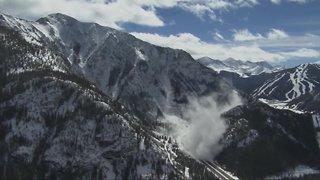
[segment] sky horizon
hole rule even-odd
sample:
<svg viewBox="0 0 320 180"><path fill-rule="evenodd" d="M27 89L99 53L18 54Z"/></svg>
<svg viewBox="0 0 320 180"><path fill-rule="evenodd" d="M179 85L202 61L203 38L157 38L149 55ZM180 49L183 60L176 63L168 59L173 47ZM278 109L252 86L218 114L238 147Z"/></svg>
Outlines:
<svg viewBox="0 0 320 180"><path fill-rule="evenodd" d="M228 58L232 58L247 61L266 61L273 64L281 64L292 66L303 63L320 61L320 1L316 0L23 0L0 0L0 11L7 14L31 20L35 20L53 13L62 13L73 17L81 21L94 22L130 33L138 38L157 45L178 49L182 49L190 53L195 59L206 56L215 59L223 60Z"/></svg>

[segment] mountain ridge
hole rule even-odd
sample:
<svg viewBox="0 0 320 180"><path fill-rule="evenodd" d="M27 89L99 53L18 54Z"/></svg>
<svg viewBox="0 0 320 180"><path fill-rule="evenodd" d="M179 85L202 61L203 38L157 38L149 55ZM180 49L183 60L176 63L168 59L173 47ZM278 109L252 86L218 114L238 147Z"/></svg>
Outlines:
<svg viewBox="0 0 320 180"><path fill-rule="evenodd" d="M222 73L221 75L230 80L233 84L236 87L240 90L256 98L261 98L264 102L268 102L273 106L279 108L283 108L295 110L299 110L311 112L320 112L320 110L317 106L319 100L317 94L319 94L320 82L319 76L320 72L320 68L318 64L310 63L302 64L296 67L287 69L277 72L267 74L263 74L252 76L247 78L243 78L233 73Z"/></svg>
<svg viewBox="0 0 320 180"><path fill-rule="evenodd" d="M197 61L206 66L218 72L219 73L222 71L233 72L238 74L242 77L248 77L252 75L258 75L262 73L269 73L279 71L283 69L283 67L279 67L277 66L275 67L269 64L268 62L264 61L254 62L246 61L236 60L232 58L229 58L225 60L214 60L208 57L205 57L197 59Z"/></svg>

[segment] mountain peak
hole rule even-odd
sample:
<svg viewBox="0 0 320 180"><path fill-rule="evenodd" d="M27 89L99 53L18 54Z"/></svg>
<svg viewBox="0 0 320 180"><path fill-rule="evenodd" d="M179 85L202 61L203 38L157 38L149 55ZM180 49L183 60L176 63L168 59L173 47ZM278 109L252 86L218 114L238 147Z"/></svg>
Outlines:
<svg viewBox="0 0 320 180"><path fill-rule="evenodd" d="M41 24L45 24L49 21L64 21L73 22L77 22L79 21L74 18L70 16L60 13L54 13L52 14L47 15L49 16L43 17L41 18L36 21L37 22Z"/></svg>
<svg viewBox="0 0 320 180"><path fill-rule="evenodd" d="M272 69L274 67L272 65L265 61L260 61L255 63L265 67Z"/></svg>
<svg viewBox="0 0 320 180"><path fill-rule="evenodd" d="M230 57L226 59L223 61L230 62L243 62L241 60L237 60L233 58Z"/></svg>
<svg viewBox="0 0 320 180"><path fill-rule="evenodd" d="M52 13L54 14L50 14L46 17L52 18L61 19L69 19L77 21L76 19L72 17L65 14L59 13Z"/></svg>

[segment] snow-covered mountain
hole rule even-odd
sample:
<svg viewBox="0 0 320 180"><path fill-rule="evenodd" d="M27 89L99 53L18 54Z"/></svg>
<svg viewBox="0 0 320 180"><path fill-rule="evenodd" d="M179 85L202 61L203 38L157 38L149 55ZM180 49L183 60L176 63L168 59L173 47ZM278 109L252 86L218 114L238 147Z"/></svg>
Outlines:
<svg viewBox="0 0 320 180"><path fill-rule="evenodd" d="M133 36L107 27L103 27L97 24L80 22L70 17L60 14L56 14L40 19L36 22L28 22L5 16L7 25L8 26L15 29L19 29L25 39L35 45L48 48L53 52L59 53L66 61L64 66L68 66L72 71L80 76L84 76L106 94L123 103L137 114L154 118L159 116L163 113L178 113L180 104L187 101L187 97L207 94L215 92L218 98L227 100L229 93L225 90L231 90L227 83L223 82L218 78L217 74L203 67L194 61L190 55L184 51L158 47L142 41ZM53 68L63 70L60 67L54 66Z"/></svg>
<svg viewBox="0 0 320 180"><path fill-rule="evenodd" d="M184 109L190 102L190 97L196 98L211 95L218 107L233 101L233 88L221 75L197 62L187 52L155 46L140 40L129 34L92 23L83 23L62 14L55 14L42 18L35 22L0 14L0 83L1 87L0 106L0 174L3 179L46 179L51 178L66 179L70 178L95 179L210 179L230 177L222 167L243 178L260 178L282 172L301 164L318 168L320 155L316 139L311 115L278 110L250 98L244 98L245 104L232 109L222 115L224 122L229 126L219 142L224 147L215 160L225 166L215 165L197 159L181 148L174 137L159 131L172 128L160 121L168 114L183 117ZM205 135L210 132L200 132Z"/></svg>
<svg viewBox="0 0 320 180"><path fill-rule="evenodd" d="M208 170L204 164L200 163L178 148L176 142L161 134L153 131L161 125L155 119L162 114L161 110L176 113L180 111L178 105L186 101L186 96L217 92L218 97L227 100L228 94L218 89L225 87L231 90L227 83L221 82L215 73L194 62L190 55L181 51L158 47L139 40L128 34L90 23L82 23L70 17L60 14L54 14L35 22L26 21L5 15L0 15L0 26L1 94L0 98L1 134L0 145L1 177L5 179L34 178L38 179L51 178L66 179L70 178L101 179L164 179L192 177L198 179L209 178L214 180L215 174ZM195 70L194 76L187 72L185 66ZM202 85L201 81L205 81L207 86ZM203 78L194 78L198 75ZM186 171L185 167L191 170Z"/></svg>
<svg viewBox="0 0 320 180"><path fill-rule="evenodd" d="M254 100L245 106L239 106L225 113L224 116L228 120L229 126L223 142L227 144L226 148L215 158L227 167L233 172L244 179L261 179L268 174L278 174L283 172L282 168L290 170L302 164L308 164L309 167L318 167L320 163L315 161L306 163L306 159L313 158L318 159L317 155L319 151L319 147L318 143L320 139L315 138L315 131L320 132L314 128L310 114L298 114L292 111L275 109L267 105L262 103L258 100ZM316 176L310 178L318 178ZM290 168L287 167L289 163Z"/></svg>
<svg viewBox="0 0 320 180"><path fill-rule="evenodd" d="M320 112L320 68L319 64L302 64L296 67L288 69L273 73L267 74L263 74L246 78L242 78L233 74L229 73L222 73L223 76L232 81L233 84L239 89L257 98L261 98L262 101L267 103L275 107L280 108L296 110L305 110L311 112L313 111Z"/></svg>
<svg viewBox="0 0 320 180"><path fill-rule="evenodd" d="M259 62L255 62L236 60L232 58L229 58L223 61L219 60L215 60L208 57L204 57L197 60L197 61L206 66L218 72L219 73L222 71L233 72L238 74L242 77L247 77L253 75L257 75L263 73L269 73L278 71L283 69L283 67L275 67L264 61Z"/></svg>

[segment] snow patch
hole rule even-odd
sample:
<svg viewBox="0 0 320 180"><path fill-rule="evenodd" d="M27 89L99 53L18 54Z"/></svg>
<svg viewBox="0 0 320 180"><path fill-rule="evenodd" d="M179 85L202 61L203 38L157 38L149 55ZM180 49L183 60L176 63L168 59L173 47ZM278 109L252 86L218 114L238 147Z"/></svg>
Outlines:
<svg viewBox="0 0 320 180"><path fill-rule="evenodd" d="M316 134L316 138L318 143L319 149L320 147L320 132L317 132Z"/></svg>
<svg viewBox="0 0 320 180"><path fill-rule="evenodd" d="M318 114L314 114L312 115L314 127L316 128L320 128L320 115Z"/></svg>
<svg viewBox="0 0 320 180"><path fill-rule="evenodd" d="M290 79L289 81L293 84L293 88L289 91L286 94L287 101L290 101L302 95L306 94L306 92L312 92L315 85L311 82L314 80L309 79L309 77L307 75L308 68L308 64L302 64L296 68L296 70L294 73L290 74ZM308 86L307 86L304 84L308 84ZM308 90L307 88L308 87Z"/></svg>
<svg viewBox="0 0 320 180"><path fill-rule="evenodd" d="M145 61L149 60L148 59L141 51L142 50L140 50L136 48L135 47L135 52L138 58L139 59Z"/></svg>
<svg viewBox="0 0 320 180"><path fill-rule="evenodd" d="M294 107L290 107L288 106L288 102L284 101L274 100L269 100L261 98L259 98L259 102L260 101L265 104L269 105L269 106L274 108L277 109L285 110L289 110L296 113L300 114L304 114L306 112L299 110L298 110Z"/></svg>
<svg viewBox="0 0 320 180"><path fill-rule="evenodd" d="M189 168L187 167L185 167L185 171L184 174L186 179L190 178L189 172Z"/></svg>
<svg viewBox="0 0 320 180"><path fill-rule="evenodd" d="M254 96L259 96L263 94L269 95L274 91L276 87L274 87L268 92L270 93L265 93L266 90L270 88L277 82L283 78L286 74L285 73L280 76L281 77L276 76L275 78L268 81L259 88L254 91Z"/></svg>
<svg viewBox="0 0 320 180"><path fill-rule="evenodd" d="M139 149L141 150L145 150L145 147L144 138L142 138L139 145Z"/></svg>

